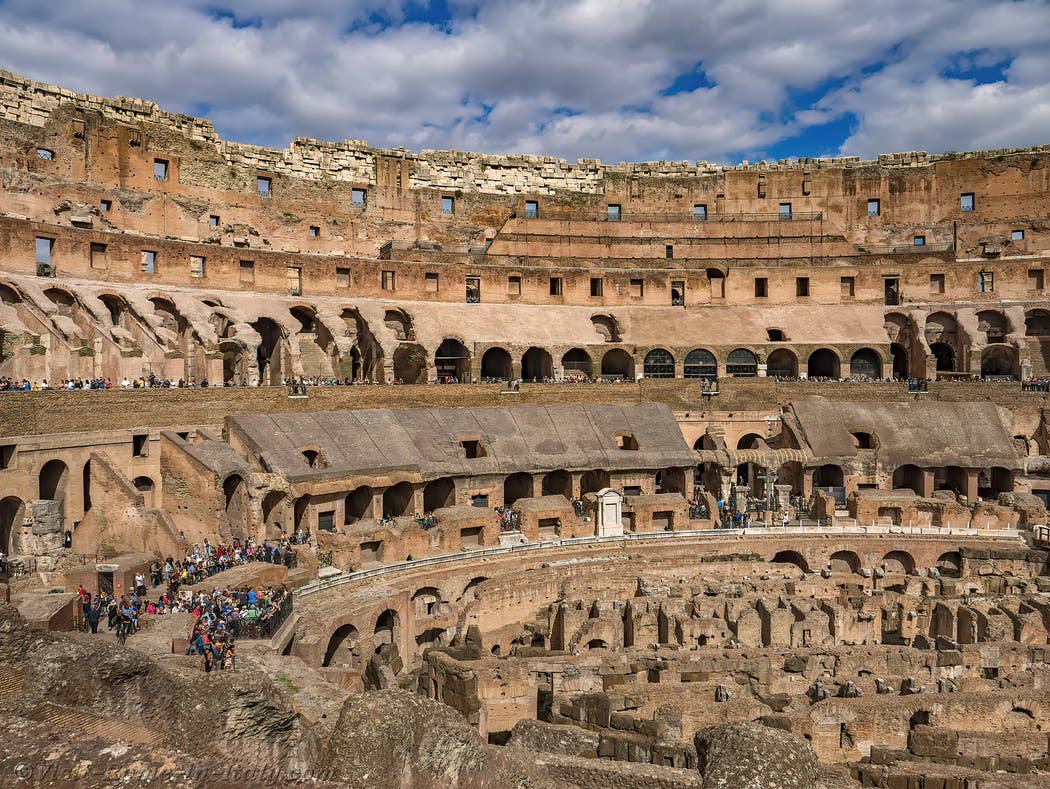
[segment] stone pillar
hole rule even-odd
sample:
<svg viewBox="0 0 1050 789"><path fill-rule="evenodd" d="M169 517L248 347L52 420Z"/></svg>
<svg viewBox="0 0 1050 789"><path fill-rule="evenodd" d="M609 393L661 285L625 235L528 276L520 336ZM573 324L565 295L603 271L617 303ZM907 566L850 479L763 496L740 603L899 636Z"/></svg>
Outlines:
<svg viewBox="0 0 1050 789"><path fill-rule="evenodd" d="M750 493L750 487L738 485L733 489L733 500L735 511L742 513L746 511L747 503Z"/></svg>
<svg viewBox="0 0 1050 789"><path fill-rule="evenodd" d="M382 491L373 491L373 504L372 508L373 516L376 519L380 518L383 514L383 495Z"/></svg>
<svg viewBox="0 0 1050 789"><path fill-rule="evenodd" d="M935 485L934 476L934 471L931 469L922 469L922 490L921 495L924 497L929 497L933 494Z"/></svg>
<svg viewBox="0 0 1050 789"><path fill-rule="evenodd" d="M773 487L775 487L778 512L783 513L788 511L790 507L790 503L791 485L784 485L778 484Z"/></svg>
<svg viewBox="0 0 1050 789"><path fill-rule="evenodd" d="M971 504L977 501L978 495L978 485L979 469L965 469L966 478L965 485L965 489L964 493Z"/></svg>
<svg viewBox="0 0 1050 789"><path fill-rule="evenodd" d="M802 496L807 499L812 495L813 489L813 469L804 469L802 477Z"/></svg>
<svg viewBox="0 0 1050 789"><path fill-rule="evenodd" d="M570 472L570 477L571 497L577 499L581 498L581 481L583 472Z"/></svg>

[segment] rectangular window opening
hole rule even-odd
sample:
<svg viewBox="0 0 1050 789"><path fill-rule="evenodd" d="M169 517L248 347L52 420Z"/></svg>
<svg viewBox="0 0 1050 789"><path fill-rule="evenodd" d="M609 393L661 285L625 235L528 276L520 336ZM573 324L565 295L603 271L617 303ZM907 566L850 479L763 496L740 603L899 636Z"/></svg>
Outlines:
<svg viewBox="0 0 1050 789"><path fill-rule="evenodd" d="M425 273L425 292L436 293L439 289L439 275L435 272Z"/></svg>
<svg viewBox="0 0 1050 789"><path fill-rule="evenodd" d="M934 273L930 275L930 294L943 294L945 291L945 275L942 273Z"/></svg>
<svg viewBox="0 0 1050 789"><path fill-rule="evenodd" d="M994 273L988 271L978 272L978 293L987 293L994 292Z"/></svg>
<svg viewBox="0 0 1050 789"><path fill-rule="evenodd" d="M525 201L525 218L532 219L538 218L538 201Z"/></svg>
<svg viewBox="0 0 1050 789"><path fill-rule="evenodd" d="M453 197L443 196L441 199L441 211L443 215L450 215L454 214L455 201Z"/></svg>
<svg viewBox="0 0 1050 789"><path fill-rule="evenodd" d="M104 269L108 267L106 254L107 250L107 244L91 242L90 247L90 267L96 269Z"/></svg>
<svg viewBox="0 0 1050 789"><path fill-rule="evenodd" d="M913 239L913 245L917 247L921 246L925 246L926 241L925 236L921 235L916 235Z"/></svg>
<svg viewBox="0 0 1050 789"><path fill-rule="evenodd" d="M357 207L366 207L367 194L365 189L359 188L353 188L351 192L351 205Z"/></svg>
<svg viewBox="0 0 1050 789"><path fill-rule="evenodd" d="M107 212L111 210L112 204L111 200L107 199L102 199L100 202L100 211Z"/></svg>
<svg viewBox="0 0 1050 789"><path fill-rule="evenodd" d="M52 261L52 256L54 240L50 238L40 237L36 237L35 242L35 262L39 264L50 264Z"/></svg>
<svg viewBox="0 0 1050 789"><path fill-rule="evenodd" d="M707 206L706 204L695 204L693 207L693 216L695 221L706 221L708 217Z"/></svg>
<svg viewBox="0 0 1050 789"><path fill-rule="evenodd" d="M395 272L391 270L383 270L381 273L381 290L395 290Z"/></svg>
<svg viewBox="0 0 1050 789"><path fill-rule="evenodd" d="M973 193L964 193L960 195L960 210L963 212L972 212L975 208L975 201Z"/></svg>
<svg viewBox="0 0 1050 789"><path fill-rule="evenodd" d="M205 275L205 258L202 256L190 255L190 274L192 278L203 279Z"/></svg>
<svg viewBox="0 0 1050 789"><path fill-rule="evenodd" d="M629 293L631 297L638 298L642 298L644 295L644 279L635 278L630 280L629 287Z"/></svg>
<svg viewBox="0 0 1050 789"><path fill-rule="evenodd" d="M316 238L320 236L320 226L309 226L309 236L312 238Z"/></svg>
<svg viewBox="0 0 1050 789"><path fill-rule="evenodd" d="M665 259L673 259L674 255L674 249L673 245L665 245Z"/></svg>
<svg viewBox="0 0 1050 789"><path fill-rule="evenodd" d="M844 300L852 300L855 295L855 276L843 276L840 278L841 298Z"/></svg>
<svg viewBox="0 0 1050 789"><path fill-rule="evenodd" d="M244 284L253 283L254 279L255 266L254 261L248 260L241 260L239 263L239 281Z"/></svg>
<svg viewBox="0 0 1050 789"><path fill-rule="evenodd" d="M55 156L54 151L50 149L42 148L37 148L36 153L39 159L46 161L53 161Z"/></svg>
<svg viewBox="0 0 1050 789"><path fill-rule="evenodd" d="M880 215L880 199L867 199L867 215L870 217L876 217Z"/></svg>
<svg viewBox="0 0 1050 789"><path fill-rule="evenodd" d="M621 221L621 206L618 204L607 204L607 217L608 221Z"/></svg>
<svg viewBox="0 0 1050 789"><path fill-rule="evenodd" d="M141 273L156 274L157 254L155 251L143 251L141 257Z"/></svg>
<svg viewBox="0 0 1050 789"><path fill-rule="evenodd" d="M671 302L672 306L684 306L685 302L685 281L671 281Z"/></svg>
<svg viewBox="0 0 1050 789"><path fill-rule="evenodd" d="M1029 288L1033 290L1042 291L1044 288L1044 269L1030 269L1028 272Z"/></svg>
<svg viewBox="0 0 1050 789"><path fill-rule="evenodd" d="M346 267L336 267L336 287L347 288L350 286L350 269Z"/></svg>
<svg viewBox="0 0 1050 789"><path fill-rule="evenodd" d="M561 277L551 277L549 284L550 295L555 296L561 296L562 294L563 281Z"/></svg>
<svg viewBox="0 0 1050 789"><path fill-rule="evenodd" d="M267 197L271 196L272 179L264 176L257 176L257 194L262 197Z"/></svg>
<svg viewBox="0 0 1050 789"><path fill-rule="evenodd" d="M15 450L17 445L13 444L0 446L0 469L6 469L11 467L13 461Z"/></svg>
<svg viewBox="0 0 1050 789"><path fill-rule="evenodd" d="M218 227L220 223L220 219L219 215L209 215L209 226L214 228Z"/></svg>
<svg viewBox="0 0 1050 789"><path fill-rule="evenodd" d="M603 294L603 279L599 277L592 277L590 280L590 293L591 297L601 297Z"/></svg>
<svg viewBox="0 0 1050 789"><path fill-rule="evenodd" d="M516 296L521 295L521 277L513 275L508 277L507 286L508 295L514 295Z"/></svg>
<svg viewBox="0 0 1050 789"><path fill-rule="evenodd" d="M146 457L148 448L148 434L133 434L132 439L132 449L134 457Z"/></svg>
<svg viewBox="0 0 1050 789"><path fill-rule="evenodd" d="M792 217L792 207L791 203L780 203L778 209L778 216L780 220L790 220Z"/></svg>
<svg viewBox="0 0 1050 789"><path fill-rule="evenodd" d="M768 297L768 278L764 277L756 277L754 281L754 294L756 298L764 298Z"/></svg>
<svg viewBox="0 0 1050 789"><path fill-rule="evenodd" d="M472 459L485 458L487 454L480 440L475 440L464 440L460 442L465 454L466 459Z"/></svg>
<svg viewBox="0 0 1050 789"><path fill-rule="evenodd" d="M1020 229L1011 231L1011 241L1019 241L1024 239L1025 235L1023 229Z"/></svg>
<svg viewBox="0 0 1050 789"><path fill-rule="evenodd" d="M153 172L154 170L154 178L158 181L166 181L168 178L168 173L169 163L167 160L159 159L154 159Z"/></svg>
<svg viewBox="0 0 1050 789"><path fill-rule="evenodd" d="M465 280L465 294L467 303L480 303L480 276L467 276Z"/></svg>
<svg viewBox="0 0 1050 789"><path fill-rule="evenodd" d="M810 282L808 277L796 277L796 297L808 297L810 294Z"/></svg>

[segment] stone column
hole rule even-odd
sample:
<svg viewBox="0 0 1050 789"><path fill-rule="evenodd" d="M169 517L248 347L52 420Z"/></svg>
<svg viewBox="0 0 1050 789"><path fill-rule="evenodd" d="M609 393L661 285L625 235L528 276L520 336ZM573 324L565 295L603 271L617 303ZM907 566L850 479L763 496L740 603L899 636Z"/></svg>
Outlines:
<svg viewBox="0 0 1050 789"><path fill-rule="evenodd" d="M935 485L934 476L934 471L931 469L922 469L922 490L921 495L924 497L929 497L933 494Z"/></svg>
<svg viewBox="0 0 1050 789"><path fill-rule="evenodd" d="M977 501L978 495L978 485L979 469L965 469L966 478L965 489L964 493L967 497L969 503L973 503Z"/></svg>

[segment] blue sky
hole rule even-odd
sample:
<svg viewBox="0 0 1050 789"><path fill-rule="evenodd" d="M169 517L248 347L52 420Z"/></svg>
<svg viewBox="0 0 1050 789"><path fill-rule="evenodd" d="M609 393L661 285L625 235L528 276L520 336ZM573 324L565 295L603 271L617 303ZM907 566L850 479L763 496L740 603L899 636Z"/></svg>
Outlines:
<svg viewBox="0 0 1050 789"><path fill-rule="evenodd" d="M597 158L609 162L663 159L719 162L829 155L872 156L881 152L966 150L1050 143L1050 0L791 0L412 0L52 0L0 0L0 67L84 92L152 98L165 109L207 116L224 138L282 148L295 135L332 140L365 139L374 145Z"/></svg>

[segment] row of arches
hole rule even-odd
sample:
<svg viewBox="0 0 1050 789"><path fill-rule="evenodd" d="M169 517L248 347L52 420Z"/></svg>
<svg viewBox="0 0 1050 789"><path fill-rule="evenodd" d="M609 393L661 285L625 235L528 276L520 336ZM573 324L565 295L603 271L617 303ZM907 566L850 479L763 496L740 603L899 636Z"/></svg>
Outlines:
<svg viewBox="0 0 1050 789"><path fill-rule="evenodd" d="M909 552L897 549L887 552L873 569L880 569L889 574L916 574L916 562ZM856 552L848 550L841 550L832 553L825 568L832 573L859 574L866 568ZM950 551L941 554L936 561L935 567L942 576L959 578L962 565L961 554L957 551ZM770 560L771 563L791 564L807 572L815 570L800 552L793 550L778 551Z"/></svg>

